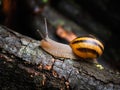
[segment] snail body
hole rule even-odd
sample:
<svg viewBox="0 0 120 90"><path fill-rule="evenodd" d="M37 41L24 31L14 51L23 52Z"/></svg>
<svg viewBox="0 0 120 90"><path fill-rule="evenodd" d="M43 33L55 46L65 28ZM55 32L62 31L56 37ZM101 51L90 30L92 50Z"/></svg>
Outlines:
<svg viewBox="0 0 120 90"><path fill-rule="evenodd" d="M42 48L43 49L50 54L56 57L64 58L77 59L81 58L84 59L93 59L97 58L102 55L104 48L103 44L97 39L92 37L85 36L83 37L79 37L75 39L70 42L70 45L59 43L49 38L48 35L46 20L45 21L46 31L46 35L44 38L43 35L41 35L43 38L40 42L40 45Z"/></svg>
<svg viewBox="0 0 120 90"><path fill-rule="evenodd" d="M43 49L50 54L56 57L64 58L77 59L79 58L73 53L73 52L70 46L66 44L59 43L49 38L47 38L44 40L45 39L41 40L40 45L42 48Z"/></svg>

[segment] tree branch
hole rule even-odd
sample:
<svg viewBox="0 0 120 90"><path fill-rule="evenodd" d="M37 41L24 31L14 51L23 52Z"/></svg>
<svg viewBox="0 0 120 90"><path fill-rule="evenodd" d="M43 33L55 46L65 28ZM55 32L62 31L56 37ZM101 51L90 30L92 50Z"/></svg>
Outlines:
<svg viewBox="0 0 120 90"><path fill-rule="evenodd" d="M76 61L69 59L64 59L56 58L50 55L41 49L40 45L40 41L35 40L31 38L20 34L14 31L9 29L6 27L1 25L0 28L0 48L2 49L1 52L4 51L10 54L11 55L15 56L15 58L19 58L19 63L16 65L20 68L25 70L30 73L33 72L35 72L39 74L41 71L45 71L48 73L53 73L48 75L50 75L50 77L58 78L62 80L63 77L67 83L65 83L66 86L70 86L69 89L71 88L73 90L81 90L79 89L91 90L95 89L100 90L105 90L107 89L116 90L120 89L120 73L117 71L113 71L115 70L105 68L101 70L102 69L97 68L96 65L83 61L82 60ZM32 67L35 67L33 71L33 69L29 69L30 67L29 68L22 65L21 66L21 62L25 62L28 64L34 65ZM43 74L43 78L46 80L45 78ZM58 79L54 80L57 81L57 80ZM47 76L46 74L45 76Z"/></svg>

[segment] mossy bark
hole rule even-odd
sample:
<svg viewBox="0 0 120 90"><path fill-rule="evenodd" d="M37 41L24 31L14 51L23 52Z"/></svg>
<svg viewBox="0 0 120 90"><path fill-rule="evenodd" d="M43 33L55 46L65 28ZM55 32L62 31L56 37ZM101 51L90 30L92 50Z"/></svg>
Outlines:
<svg viewBox="0 0 120 90"><path fill-rule="evenodd" d="M120 74L119 72L112 69L108 69L104 67L104 69L97 68L95 64L93 64L89 63L82 60L77 61L69 59L53 57L41 49L40 45L40 41L35 40L31 38L20 34L6 27L1 25L0 28L0 71L1 75L0 73L1 82L0 80L1 85L0 87L3 89L15 88L20 89L24 88L29 89L40 89L38 90L52 88L56 90L68 90L66 89L75 90L82 90L80 89L87 90L108 90L106 89L115 90L119 90L120 88Z"/></svg>

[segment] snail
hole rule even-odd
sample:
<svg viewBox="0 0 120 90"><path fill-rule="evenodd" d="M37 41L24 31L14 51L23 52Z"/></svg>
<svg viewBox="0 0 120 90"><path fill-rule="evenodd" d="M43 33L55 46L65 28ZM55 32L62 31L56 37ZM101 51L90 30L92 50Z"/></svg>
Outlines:
<svg viewBox="0 0 120 90"><path fill-rule="evenodd" d="M84 36L80 37L79 37L75 39L70 42L70 45L60 43L53 40L49 38L48 34L47 23L45 18L45 24L46 32L45 36L42 35L39 30L37 30L43 39L40 42L40 47L50 54L56 57L64 58L77 59L81 59L79 58L86 59L93 59L97 58L102 55L104 48L103 44L97 39L93 37Z"/></svg>

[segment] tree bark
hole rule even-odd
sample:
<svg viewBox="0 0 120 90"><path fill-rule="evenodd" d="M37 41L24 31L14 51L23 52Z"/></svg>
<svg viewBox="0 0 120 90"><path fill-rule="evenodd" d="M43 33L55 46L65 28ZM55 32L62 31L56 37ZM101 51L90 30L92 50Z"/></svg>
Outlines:
<svg viewBox="0 0 120 90"><path fill-rule="evenodd" d="M30 78L28 82L27 79L25 83L27 82L29 87L28 88L26 84L25 85L21 84L20 85L27 88L31 89L31 87L35 89L44 89L51 88L63 90L82 90L80 89L87 90L119 90L120 88L120 73L117 71L110 69L104 67L104 69L97 68L95 64L93 64L89 63L82 60L77 60L79 61L69 59L61 58L59 58L52 56L44 51L40 46L40 41L35 40L31 38L18 33L6 27L1 25L0 28L0 63L0 71L5 69L7 72L8 73L12 73L13 77L17 77L18 73L18 71L21 76L23 74L25 79ZM24 81L19 80L19 83ZM6 67L8 68L2 68L2 66ZM15 88L19 88L21 87L17 87ZM29 85L33 84L32 85L32 86Z"/></svg>

